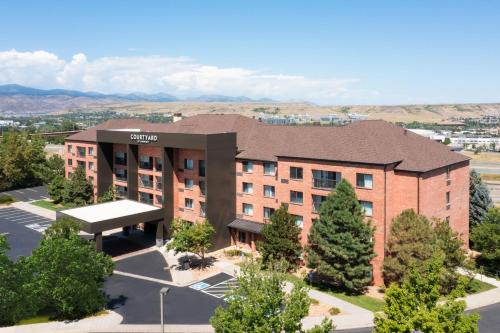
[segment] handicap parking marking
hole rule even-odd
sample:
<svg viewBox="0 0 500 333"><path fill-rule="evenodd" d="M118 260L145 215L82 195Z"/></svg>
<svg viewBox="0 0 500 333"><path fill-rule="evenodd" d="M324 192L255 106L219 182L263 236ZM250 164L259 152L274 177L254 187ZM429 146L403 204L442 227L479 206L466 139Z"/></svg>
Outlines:
<svg viewBox="0 0 500 333"><path fill-rule="evenodd" d="M201 290L202 292L214 297L219 298L219 299L225 297L229 291L237 285L237 281L236 278L232 278Z"/></svg>
<svg viewBox="0 0 500 333"><path fill-rule="evenodd" d="M210 285L204 282L199 282L189 286L189 288L196 290L202 290L208 287L210 287Z"/></svg>
<svg viewBox="0 0 500 333"><path fill-rule="evenodd" d="M26 225L26 227L41 233L42 233L51 225L43 225L36 223L32 223L34 224Z"/></svg>

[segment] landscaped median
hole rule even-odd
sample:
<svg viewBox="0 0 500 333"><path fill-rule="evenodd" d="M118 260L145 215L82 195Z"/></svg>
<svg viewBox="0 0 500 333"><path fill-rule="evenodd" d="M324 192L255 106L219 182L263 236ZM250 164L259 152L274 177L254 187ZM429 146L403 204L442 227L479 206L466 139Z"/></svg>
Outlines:
<svg viewBox="0 0 500 333"><path fill-rule="evenodd" d="M61 204L56 204L52 201L46 200L39 200L37 201L31 202L31 204L36 206L54 211L58 211L67 208Z"/></svg>

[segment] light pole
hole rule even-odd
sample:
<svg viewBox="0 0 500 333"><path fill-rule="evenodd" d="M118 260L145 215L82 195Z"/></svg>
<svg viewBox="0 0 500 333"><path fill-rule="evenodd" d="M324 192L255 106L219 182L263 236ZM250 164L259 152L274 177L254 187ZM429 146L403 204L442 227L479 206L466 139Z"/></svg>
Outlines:
<svg viewBox="0 0 500 333"><path fill-rule="evenodd" d="M168 287L162 287L160 291L160 305L161 317L161 321L162 333L164 333L164 308L163 310L164 304L164 296L168 295L169 289Z"/></svg>

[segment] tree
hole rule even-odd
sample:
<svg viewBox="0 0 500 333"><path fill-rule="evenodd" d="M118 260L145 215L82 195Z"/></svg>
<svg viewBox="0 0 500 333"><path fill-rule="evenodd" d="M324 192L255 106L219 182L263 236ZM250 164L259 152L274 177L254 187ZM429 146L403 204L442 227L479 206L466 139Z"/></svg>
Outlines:
<svg viewBox="0 0 500 333"><path fill-rule="evenodd" d="M300 237L301 229L297 226L295 217L293 215L289 214L286 206L282 204L280 208L273 213L270 218L271 222L263 227L262 231L263 241L257 244L258 249L262 257L264 264L268 264L271 259L281 261L282 259L287 261L290 267L296 266L302 251L299 238Z"/></svg>
<svg viewBox="0 0 500 333"><path fill-rule="evenodd" d="M85 205L91 203L93 200L93 187L91 183L86 179L85 171L83 167L78 167L69 180L65 184L63 199L64 204L73 204L79 206Z"/></svg>
<svg viewBox="0 0 500 333"><path fill-rule="evenodd" d="M471 228L476 225L480 224L486 216L489 209L493 207L493 203L489 193L489 191L479 175L473 168L470 173L469 193L470 197L469 216L469 224Z"/></svg>
<svg viewBox="0 0 500 333"><path fill-rule="evenodd" d="M309 266L314 269L319 282L341 288L353 293L361 293L371 282L372 267L370 262L375 256L373 238L374 229L370 221L365 219L362 209L357 199L353 188L346 180L342 180L321 206L319 220L314 222L310 231L307 250Z"/></svg>
<svg viewBox="0 0 500 333"><path fill-rule="evenodd" d="M446 137L443 142L445 145L449 145L451 143L451 139L448 137Z"/></svg>
<svg viewBox="0 0 500 333"><path fill-rule="evenodd" d="M430 221L424 216L416 214L414 210L410 209L404 211L393 219L387 245L383 268L383 273L384 281L387 286L394 282L401 282L409 272L410 267L422 267L421 263L431 258L434 250L434 233Z"/></svg>
<svg viewBox="0 0 500 333"><path fill-rule="evenodd" d="M48 188L48 193L53 202L57 204L63 201L65 194L65 190L67 186L66 184L67 180L62 176L57 176L49 183Z"/></svg>
<svg viewBox="0 0 500 333"><path fill-rule="evenodd" d="M22 258L16 263L11 261L7 254L9 247L5 236L0 234L0 326L7 325L12 325L16 323L21 319L34 313L33 301L28 289L25 287L27 278L23 263L25 262Z"/></svg>
<svg viewBox="0 0 500 333"><path fill-rule="evenodd" d="M113 201L116 199L116 191L114 186L112 185L111 185L106 192L105 192L100 196L97 198L97 202L100 203L108 202Z"/></svg>
<svg viewBox="0 0 500 333"><path fill-rule="evenodd" d="M253 261L242 267L241 273L237 278L237 284L235 288L230 290L226 298L227 307L218 307L210 321L216 333L242 333L303 332L301 321L308 313L310 302L304 283L296 283L288 293L284 292L285 283L284 274L273 269L268 272L259 271L259 265ZM308 332L323 333L330 332L333 328L331 321L326 319L321 325L314 328Z"/></svg>
<svg viewBox="0 0 500 333"><path fill-rule="evenodd" d="M441 290L443 294L448 294L457 284L460 276L456 269L465 265L467 257L465 249L463 247L464 243L459 234L450 227L448 222L441 220L434 220L434 235L435 233L434 243L436 248L442 251L445 257L441 283L442 288Z"/></svg>
<svg viewBox="0 0 500 333"><path fill-rule="evenodd" d="M48 158L42 166L42 171L40 177L45 184L49 184L57 177L64 177L65 172L65 162L60 156L56 155L52 155L52 156Z"/></svg>
<svg viewBox="0 0 500 333"><path fill-rule="evenodd" d="M181 252L191 252L197 254L201 260L201 267L203 268L206 253L211 246L211 239L215 230L207 219L201 222L193 223L179 219L173 219L171 228L172 240L167 245L167 249L176 251L176 253Z"/></svg>
<svg viewBox="0 0 500 333"><path fill-rule="evenodd" d="M54 238L56 237L68 239L73 235L77 235L81 229L81 224L74 219L69 217L61 217L51 224L51 226L46 229L44 233L44 239Z"/></svg>
<svg viewBox="0 0 500 333"><path fill-rule="evenodd" d="M500 266L500 208L491 208L483 222L473 227L470 237L473 244L473 248L481 253L477 261L480 266L481 266L489 272L498 274L498 270Z"/></svg>
<svg viewBox="0 0 500 333"><path fill-rule="evenodd" d="M438 252L433 258L426 263L422 274L414 267L402 284L393 284L386 290L384 313L375 315L375 333L411 332L438 333L458 332L469 333L478 332L479 314L464 315L464 311L466 307L465 301L456 301L457 297L465 296L464 287L465 282L462 278L459 284L446 298L444 302L437 303L441 297L440 291L441 271L443 267L444 254Z"/></svg>
<svg viewBox="0 0 500 333"><path fill-rule="evenodd" d="M27 260L29 270L32 276L30 286L38 302L38 309L46 309L53 313L57 318L66 319L77 319L98 312L105 306L107 299L102 290L105 279L112 274L114 264L111 258L103 252L97 252L93 243L87 241L81 238L73 231L67 232L66 228L61 228L62 231L57 231L52 232L41 241L40 245Z"/></svg>

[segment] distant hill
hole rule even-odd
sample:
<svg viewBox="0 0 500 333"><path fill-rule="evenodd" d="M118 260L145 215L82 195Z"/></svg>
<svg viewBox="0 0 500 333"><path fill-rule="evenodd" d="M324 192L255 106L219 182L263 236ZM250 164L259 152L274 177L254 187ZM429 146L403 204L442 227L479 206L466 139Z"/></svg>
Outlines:
<svg viewBox="0 0 500 333"><path fill-rule="evenodd" d="M20 115L27 114L43 114L70 108L85 108L91 105L98 105L111 103L130 102L176 102L180 101L193 102L249 103L258 102L272 102L268 99L264 99L254 100L245 96L205 95L184 99L166 93L148 94L139 92L126 94L105 94L97 92L85 92L72 90L58 89L43 90L15 84L9 84L5 85L0 85L0 113L4 113Z"/></svg>

